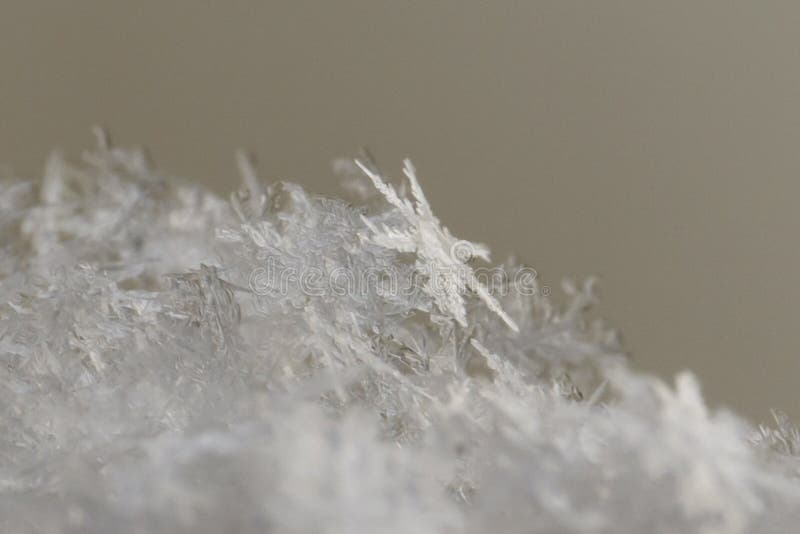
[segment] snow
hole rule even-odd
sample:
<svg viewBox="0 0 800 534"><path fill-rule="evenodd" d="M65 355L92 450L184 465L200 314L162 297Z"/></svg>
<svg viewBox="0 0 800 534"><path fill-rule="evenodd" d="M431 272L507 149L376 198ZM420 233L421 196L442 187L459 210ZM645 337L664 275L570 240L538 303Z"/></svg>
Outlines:
<svg viewBox="0 0 800 534"><path fill-rule="evenodd" d="M38 182L0 183L0 531L12 533L174 532L405 533L669 532L738 533L795 531L800 512L798 430L778 414L775 427L752 428L735 414L707 409L693 374L680 373L673 386L630 367L613 331L585 317L593 298L592 283L567 283L558 297L540 291L532 268L507 262L493 268L504 275L487 284L475 262L491 258L486 246L454 237L432 212L412 163L403 163L410 196L366 159L339 168L361 172L379 195L366 194L359 204L311 195L296 184L262 181L246 156L237 157L243 185L227 202L199 187L165 179L141 152L112 147L104 136L77 164L56 153Z"/></svg>

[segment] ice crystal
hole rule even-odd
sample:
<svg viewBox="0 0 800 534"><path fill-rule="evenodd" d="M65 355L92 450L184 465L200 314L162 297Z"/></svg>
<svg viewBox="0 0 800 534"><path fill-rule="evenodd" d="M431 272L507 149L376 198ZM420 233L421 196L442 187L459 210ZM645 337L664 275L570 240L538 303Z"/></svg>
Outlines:
<svg viewBox="0 0 800 534"><path fill-rule="evenodd" d="M103 135L78 164L58 154L50 158L40 182L0 183L0 531L12 533L173 532L453 532L666 532L737 533L794 531L800 519L800 439L785 416L776 416L777 427L754 429L730 412L708 410L691 373L680 374L673 386L629 368L614 332L585 314L594 300L593 283L564 283L562 296L545 294L532 268L511 261L483 270L472 259L490 260L486 246L455 238L433 214L411 163L404 162L409 197L365 158L352 162L379 194L365 197L360 205L312 195L296 184L262 181L246 156L237 158L243 183L227 202L200 188L165 179L141 152L114 148Z"/></svg>
<svg viewBox="0 0 800 534"><path fill-rule="evenodd" d="M466 313L462 294L468 289L472 291L514 331L519 331L516 323L503 310L499 303L479 281L467 263L474 256L489 262L489 249L484 245L454 238L434 215L417 179L415 168L407 158L404 162L404 173L409 181L414 203L400 197L392 186L384 182L379 175L358 159L357 164L405 221L407 227L398 229L382 225L380 229L367 217L362 218L373 234L368 238L384 247L403 252L414 252L418 258L418 269L428 278L423 288L433 298L441 311L452 315L462 326L466 326Z"/></svg>

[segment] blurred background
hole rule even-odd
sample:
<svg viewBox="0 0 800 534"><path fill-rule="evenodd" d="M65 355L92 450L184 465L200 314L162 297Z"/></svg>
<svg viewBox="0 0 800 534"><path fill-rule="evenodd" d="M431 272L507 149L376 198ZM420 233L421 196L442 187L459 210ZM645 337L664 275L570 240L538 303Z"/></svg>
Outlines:
<svg viewBox="0 0 800 534"><path fill-rule="evenodd" d="M293 180L318 193L337 195L340 180L331 172L331 161L369 145L383 168L399 177L400 158L412 156L434 209L456 236L490 243L497 262L513 252L539 270L543 282L556 287L562 277L600 276L600 314L621 330L636 367L668 377L685 368L696 371L713 406L730 406L755 421L768 419L770 407L779 407L798 420L800 393L800 248L795 237L800 224L800 3L764 1L454 1L144 1L2 1L0 16L0 161L21 176L38 176L48 152L57 146L74 155L94 143L89 127L99 123L109 128L117 145L146 144L160 169L226 193L238 184L232 155L241 146L257 154L262 177Z"/></svg>

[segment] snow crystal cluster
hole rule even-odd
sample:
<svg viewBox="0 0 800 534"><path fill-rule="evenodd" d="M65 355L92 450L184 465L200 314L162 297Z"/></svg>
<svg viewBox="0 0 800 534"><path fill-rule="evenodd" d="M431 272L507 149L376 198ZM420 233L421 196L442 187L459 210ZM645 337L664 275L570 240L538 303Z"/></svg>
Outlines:
<svg viewBox="0 0 800 534"><path fill-rule="evenodd" d="M103 139L78 162L52 155L40 182L0 182L0 532L7 533L536 533L717 533L794 532L800 524L800 436L782 415L773 426L754 429L732 413L708 411L692 374L679 375L673 386L630 369L613 332L585 316L593 301L592 284L566 283L557 296L542 291L533 269L510 261L491 268L486 246L455 238L432 213L413 166L406 161L402 180L388 178L367 157L338 165L349 176L351 201L314 196L293 183L261 181L246 158L239 159L243 185L226 201L201 188L165 179L140 152L112 147Z"/></svg>

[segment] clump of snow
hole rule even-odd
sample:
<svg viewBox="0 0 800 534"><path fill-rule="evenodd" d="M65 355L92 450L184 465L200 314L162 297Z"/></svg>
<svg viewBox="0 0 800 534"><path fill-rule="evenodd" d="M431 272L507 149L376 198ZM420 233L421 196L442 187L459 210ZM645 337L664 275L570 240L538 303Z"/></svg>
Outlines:
<svg viewBox="0 0 800 534"><path fill-rule="evenodd" d="M367 180L351 188L366 193L360 205L312 195L293 183L263 183L245 157L238 159L244 185L226 201L198 187L166 180L140 152L115 148L102 141L77 164L54 154L40 182L0 183L0 531L12 533L188 532L375 533L699 532L704 533L791 532L800 524L800 441L797 430L781 415L775 428L753 429L732 413L708 411L692 374L678 375L674 386L630 369L613 332L584 316L593 299L592 283L567 283L560 298L542 292L533 269L510 262L491 268L487 247L454 237L435 217L410 161L403 166L410 196L367 160L338 166Z"/></svg>

